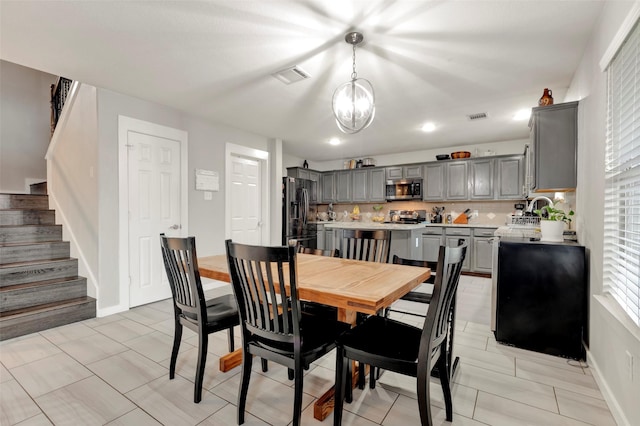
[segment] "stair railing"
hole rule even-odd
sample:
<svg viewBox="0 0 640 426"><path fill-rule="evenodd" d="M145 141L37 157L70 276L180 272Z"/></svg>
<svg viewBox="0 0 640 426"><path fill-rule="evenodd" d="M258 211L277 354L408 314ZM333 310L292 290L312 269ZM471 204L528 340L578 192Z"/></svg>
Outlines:
<svg viewBox="0 0 640 426"><path fill-rule="evenodd" d="M63 77L59 77L57 83L51 85L51 136L53 136L56 127L66 100L71 88L72 80Z"/></svg>

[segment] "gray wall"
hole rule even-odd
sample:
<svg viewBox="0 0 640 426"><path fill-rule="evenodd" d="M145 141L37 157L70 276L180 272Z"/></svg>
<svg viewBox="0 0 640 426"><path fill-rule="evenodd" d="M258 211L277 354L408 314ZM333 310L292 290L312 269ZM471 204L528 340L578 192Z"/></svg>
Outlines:
<svg viewBox="0 0 640 426"><path fill-rule="evenodd" d="M626 315L616 303L602 295L603 277L604 172L606 129L606 74L600 70L599 62L618 31L634 2L607 2L600 17L600 21L567 93L565 101L580 100L579 111L578 185L576 203L581 215L576 218L576 227L580 241L587 247L590 253L589 269L590 273L590 342L589 363L604 395L619 424L640 425L640 330ZM625 370L627 351L634 356L634 377L632 382Z"/></svg>
<svg viewBox="0 0 640 426"><path fill-rule="evenodd" d="M45 157L50 138L50 86L56 82L56 76L5 61L0 61L0 192L11 193L28 193L28 184L37 181L45 181L47 176Z"/></svg>
<svg viewBox="0 0 640 426"><path fill-rule="evenodd" d="M228 142L266 151L270 150L268 138L221 125L214 125L170 108L103 89L98 89L98 155L100 163L98 175L100 190L99 198L100 212L99 238L100 244L99 267L100 297L100 307L104 308L119 305L118 222L119 203L118 198L118 116L121 115L187 131L189 160L188 171L189 227L187 234L197 236L198 254L202 256L224 253L225 224L224 220L225 184L225 144ZM205 201L203 192L195 190L195 168L218 171L220 175L220 192L214 192L212 201Z"/></svg>

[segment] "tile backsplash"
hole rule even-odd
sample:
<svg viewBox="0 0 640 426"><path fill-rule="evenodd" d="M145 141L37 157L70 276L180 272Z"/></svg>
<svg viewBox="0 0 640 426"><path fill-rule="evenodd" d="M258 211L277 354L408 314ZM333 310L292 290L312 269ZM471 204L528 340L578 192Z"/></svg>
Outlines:
<svg viewBox="0 0 640 426"><path fill-rule="evenodd" d="M465 202L442 202L438 203L414 201L393 201L395 202L380 203L383 207L382 212L387 216L390 210L425 210L430 213L433 207L444 207L444 216L451 214L453 220L466 209L477 210L479 216L469 219L469 223L482 224L501 226L505 224L507 215L514 212L514 205L517 201ZM346 211L351 212L356 204L336 204L334 206L334 211L338 213L338 217L341 217L341 212ZM373 207L375 203L358 204L362 214L370 213L374 213ZM318 212L327 211L327 205L318 205Z"/></svg>

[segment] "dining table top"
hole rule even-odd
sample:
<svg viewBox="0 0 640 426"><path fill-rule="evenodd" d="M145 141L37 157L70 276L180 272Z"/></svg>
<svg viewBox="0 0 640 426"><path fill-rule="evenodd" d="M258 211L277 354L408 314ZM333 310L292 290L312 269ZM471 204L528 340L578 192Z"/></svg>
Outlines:
<svg viewBox="0 0 640 426"><path fill-rule="evenodd" d="M334 306L342 310L373 314L387 307L430 277L432 271L427 268L393 264L362 261L307 254L297 254L296 258L298 295L300 299ZM222 281L230 282L229 272L226 254L198 258L198 266L201 276Z"/></svg>

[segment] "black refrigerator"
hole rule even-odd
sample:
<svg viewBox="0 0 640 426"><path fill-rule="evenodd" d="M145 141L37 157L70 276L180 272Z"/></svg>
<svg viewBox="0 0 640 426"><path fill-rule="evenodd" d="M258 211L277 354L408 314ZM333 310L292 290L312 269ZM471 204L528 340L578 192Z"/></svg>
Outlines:
<svg viewBox="0 0 640 426"><path fill-rule="evenodd" d="M317 231L316 220L317 206L312 200L316 199L317 182L305 179L289 177L284 177L282 187L283 215L282 213L283 223L282 229L283 231L282 244L287 245L289 240L294 239L304 247L308 247L313 249L317 248Z"/></svg>
<svg viewBox="0 0 640 426"><path fill-rule="evenodd" d="M502 238L499 243L498 260L496 327L495 335L498 342L526 349L553 355L584 360L585 354L584 344L588 342L587 300L588 290L585 247L574 242L552 243L516 238Z"/></svg>

